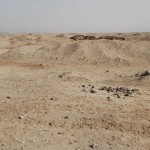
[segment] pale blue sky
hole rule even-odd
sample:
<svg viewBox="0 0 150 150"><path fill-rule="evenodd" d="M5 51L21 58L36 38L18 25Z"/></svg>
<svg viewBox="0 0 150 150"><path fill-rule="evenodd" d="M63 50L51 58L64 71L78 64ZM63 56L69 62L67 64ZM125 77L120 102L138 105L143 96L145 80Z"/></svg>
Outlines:
<svg viewBox="0 0 150 150"><path fill-rule="evenodd" d="M61 32L139 32L150 32L150 0L0 0L0 32Z"/></svg>

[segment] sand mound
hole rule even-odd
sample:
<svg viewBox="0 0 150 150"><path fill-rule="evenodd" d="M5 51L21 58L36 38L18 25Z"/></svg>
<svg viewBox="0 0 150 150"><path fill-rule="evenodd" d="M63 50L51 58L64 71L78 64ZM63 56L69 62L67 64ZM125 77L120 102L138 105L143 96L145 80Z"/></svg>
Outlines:
<svg viewBox="0 0 150 150"><path fill-rule="evenodd" d="M92 62L94 61L98 63L125 64L138 64L143 63L150 64L150 50L149 52L150 43L146 41L131 41L109 40L105 39L99 40L95 40L95 36L84 36L81 38L85 37L89 37L87 38L92 40L88 41L89 40L81 41L71 41L67 34L65 37L61 35L57 37L57 36L49 35L35 35L29 34L27 35L17 35L13 37L8 40L8 43L12 42L15 46L15 47L10 50L0 54L0 58L3 59L11 61L17 61L28 62L33 61L48 62L52 60L57 60L61 61L74 62L78 63L80 61L78 60L83 61ZM16 46L17 44L14 44L14 43L21 43L18 45L20 46ZM104 37L108 37L107 34L106 36L102 36ZM65 38L68 37L67 39Z"/></svg>
<svg viewBox="0 0 150 150"><path fill-rule="evenodd" d="M128 33L130 34L126 34L126 40L131 41L150 41L150 33Z"/></svg>

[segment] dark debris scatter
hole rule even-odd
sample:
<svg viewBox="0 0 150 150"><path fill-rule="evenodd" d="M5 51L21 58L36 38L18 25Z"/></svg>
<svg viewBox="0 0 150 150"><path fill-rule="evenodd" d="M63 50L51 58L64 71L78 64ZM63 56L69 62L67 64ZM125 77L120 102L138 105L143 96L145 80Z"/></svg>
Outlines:
<svg viewBox="0 0 150 150"><path fill-rule="evenodd" d="M117 97L120 98L119 94L117 93L121 93L125 95L123 96L130 96L134 93L140 90L136 89L131 89L123 87L107 87L105 86L99 89L100 90L107 91L109 94L109 92L113 92L115 96L116 93L117 95Z"/></svg>

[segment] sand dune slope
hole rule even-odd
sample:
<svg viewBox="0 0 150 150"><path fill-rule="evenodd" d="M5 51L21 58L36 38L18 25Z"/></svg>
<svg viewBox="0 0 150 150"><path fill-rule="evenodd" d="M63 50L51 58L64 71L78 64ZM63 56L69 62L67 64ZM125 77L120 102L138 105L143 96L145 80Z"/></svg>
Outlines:
<svg viewBox="0 0 150 150"><path fill-rule="evenodd" d="M6 43L9 43L8 46L9 50L5 52L0 54L0 58L3 59L11 61L32 62L34 61L47 62L47 63L52 60L56 60L69 61L78 62L78 60L91 62L94 61L108 63L112 63L135 64L147 63L150 64L150 42L147 40L149 39L147 33L145 36L141 35L140 34L138 38L134 33L132 39L131 37L131 35L124 35L125 37L127 36L127 40L123 41L115 40L98 40L74 41L70 39L68 34L68 38L57 36L52 35L42 36L21 35L17 35L11 38L5 40L3 48L7 48ZM137 41L133 39L137 39L135 38L139 39Z"/></svg>

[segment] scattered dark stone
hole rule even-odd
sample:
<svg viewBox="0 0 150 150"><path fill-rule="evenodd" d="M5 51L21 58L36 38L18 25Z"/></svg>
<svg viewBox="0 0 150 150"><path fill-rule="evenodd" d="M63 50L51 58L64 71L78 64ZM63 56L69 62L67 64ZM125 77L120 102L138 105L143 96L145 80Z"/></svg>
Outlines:
<svg viewBox="0 0 150 150"><path fill-rule="evenodd" d="M82 87L85 87L85 85L82 85Z"/></svg>
<svg viewBox="0 0 150 150"><path fill-rule="evenodd" d="M110 92L110 89L107 89L107 92Z"/></svg>
<svg viewBox="0 0 150 150"><path fill-rule="evenodd" d="M61 78L65 75L67 74L65 72L57 77ZM67 71L67 73L68 73L68 72Z"/></svg>
<svg viewBox="0 0 150 150"><path fill-rule="evenodd" d="M143 71L145 72L135 74L135 78L136 76L138 80L141 80L145 77L150 76L150 72L146 70L147 71Z"/></svg>
<svg viewBox="0 0 150 150"><path fill-rule="evenodd" d="M93 88L94 88L94 86L90 87Z"/></svg>
<svg viewBox="0 0 150 150"><path fill-rule="evenodd" d="M63 118L65 119L69 119L69 117L67 116L65 117Z"/></svg>
<svg viewBox="0 0 150 150"><path fill-rule="evenodd" d="M63 76L64 75L59 75L59 78L62 78Z"/></svg>
<svg viewBox="0 0 150 150"><path fill-rule="evenodd" d="M97 146L98 145L94 143L88 146L91 148L96 148Z"/></svg>
<svg viewBox="0 0 150 150"><path fill-rule="evenodd" d="M123 95L125 96L131 96L127 93L125 94Z"/></svg>
<svg viewBox="0 0 150 150"><path fill-rule="evenodd" d="M112 99L109 97L107 97L107 100L110 101Z"/></svg>
<svg viewBox="0 0 150 150"><path fill-rule="evenodd" d="M58 132L59 135L63 135L65 133L63 132Z"/></svg>
<svg viewBox="0 0 150 150"><path fill-rule="evenodd" d="M23 119L24 117L23 116L19 116L18 119Z"/></svg>
<svg viewBox="0 0 150 150"><path fill-rule="evenodd" d="M119 94L120 93L116 93L114 94L118 97L116 98L121 98Z"/></svg>
<svg viewBox="0 0 150 150"><path fill-rule="evenodd" d="M147 76L149 76L150 74L147 70L145 71L139 75L142 77Z"/></svg>
<svg viewBox="0 0 150 150"><path fill-rule="evenodd" d="M106 90L106 87L102 87L101 90Z"/></svg>
<svg viewBox="0 0 150 150"><path fill-rule="evenodd" d="M50 100L54 100L54 98L50 98Z"/></svg>
<svg viewBox="0 0 150 150"><path fill-rule="evenodd" d="M93 89L91 89L90 92L93 93L98 93Z"/></svg>
<svg viewBox="0 0 150 150"><path fill-rule="evenodd" d="M109 87L103 87L98 90L104 90L108 92L108 93L113 92L115 93L112 95L116 95L118 97L116 98L121 98L120 93L123 93L125 97L126 96L131 96L131 94L135 93L135 92L140 90L136 89L130 89L123 87L115 87L117 88L113 87L115 88Z"/></svg>
<svg viewBox="0 0 150 150"><path fill-rule="evenodd" d="M12 97L8 96L6 97L9 99Z"/></svg>
<svg viewBox="0 0 150 150"><path fill-rule="evenodd" d="M49 123L50 126L52 126L52 123Z"/></svg>

